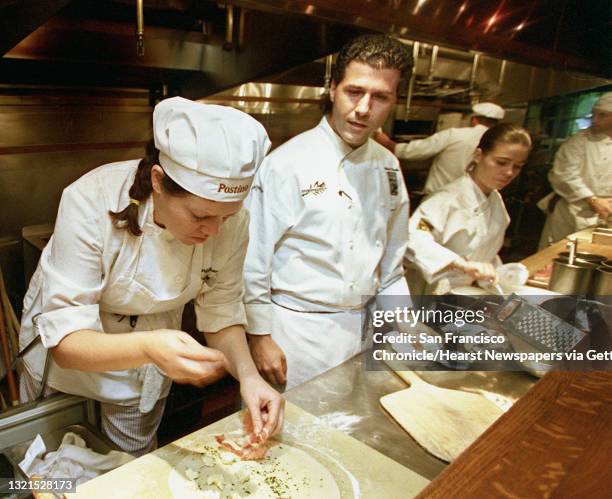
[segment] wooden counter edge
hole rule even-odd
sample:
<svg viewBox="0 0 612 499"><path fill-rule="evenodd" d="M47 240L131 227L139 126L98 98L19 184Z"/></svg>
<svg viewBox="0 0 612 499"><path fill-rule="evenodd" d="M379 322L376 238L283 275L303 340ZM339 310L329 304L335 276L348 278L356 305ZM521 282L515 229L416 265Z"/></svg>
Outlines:
<svg viewBox="0 0 612 499"><path fill-rule="evenodd" d="M482 497L607 497L611 486L608 458L612 448L612 372L593 371L589 372L550 372L537 383L420 493L417 498Z"/></svg>

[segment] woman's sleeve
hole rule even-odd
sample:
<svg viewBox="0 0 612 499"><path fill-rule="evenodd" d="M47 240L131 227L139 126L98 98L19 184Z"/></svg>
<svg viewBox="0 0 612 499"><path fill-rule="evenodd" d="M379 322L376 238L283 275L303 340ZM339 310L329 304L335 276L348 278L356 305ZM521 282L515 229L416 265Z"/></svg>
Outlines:
<svg viewBox="0 0 612 499"><path fill-rule="evenodd" d="M430 283L439 277L441 272L453 262L458 259L459 255L440 244L447 220L448 206L444 201L443 193L436 193L429 197L421 203L410 218L409 225L409 250L406 256L418 266L426 280Z"/></svg>
<svg viewBox="0 0 612 499"><path fill-rule="evenodd" d="M34 325L46 348L54 347L66 336L72 332L84 329L102 330L99 309L103 278L102 263L103 240L102 227L107 213L99 207L102 203L91 194L96 186L91 183L86 184L81 183L78 188L74 185L68 187L63 192L52 238L43 252L40 263L41 280L40 294L41 312L34 320ZM83 184L89 188L83 189Z"/></svg>

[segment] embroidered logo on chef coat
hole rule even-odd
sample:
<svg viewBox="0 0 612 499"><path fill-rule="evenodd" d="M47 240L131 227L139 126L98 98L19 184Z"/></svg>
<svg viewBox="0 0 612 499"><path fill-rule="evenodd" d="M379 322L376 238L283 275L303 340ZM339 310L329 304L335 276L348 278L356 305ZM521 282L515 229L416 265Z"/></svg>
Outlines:
<svg viewBox="0 0 612 499"><path fill-rule="evenodd" d="M429 222L424 219L420 219L417 225L417 230L425 231L427 232L431 232L433 231L433 227Z"/></svg>
<svg viewBox="0 0 612 499"><path fill-rule="evenodd" d="M210 285L216 281L216 275L218 271L214 269L209 267L210 268L202 269L201 274L201 280L207 284Z"/></svg>
<svg viewBox="0 0 612 499"><path fill-rule="evenodd" d="M325 182L315 181L314 184L309 184L311 185L307 188L301 190L301 196L303 197L309 194L318 195L319 195L326 191L327 189Z"/></svg>
<svg viewBox="0 0 612 499"><path fill-rule="evenodd" d="M385 169L386 172L388 177L390 192L392 196L397 196L399 191L398 187L399 187L398 181L397 170L393 169Z"/></svg>

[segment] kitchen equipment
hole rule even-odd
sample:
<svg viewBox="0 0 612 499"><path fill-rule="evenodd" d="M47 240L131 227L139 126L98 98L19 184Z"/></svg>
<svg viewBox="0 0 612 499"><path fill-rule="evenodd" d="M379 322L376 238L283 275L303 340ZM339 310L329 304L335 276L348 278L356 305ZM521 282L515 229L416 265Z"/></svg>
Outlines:
<svg viewBox="0 0 612 499"><path fill-rule="evenodd" d="M14 469L16 478L26 479L25 473L19 468L18 463L24 458L25 452L37 434L41 435L49 450L56 448L66 432L71 431L82 435L90 447L99 452L105 453L116 448L95 426L97 422L96 406L94 401L71 395L58 393L39 401L21 405L2 412L0 416L0 452ZM3 493L0 487L0 495Z"/></svg>
<svg viewBox="0 0 612 499"><path fill-rule="evenodd" d="M585 333L576 328L539 306L530 303L524 299L513 294L508 299L496 312L496 318L509 334L512 342L512 335L517 336L541 352L567 352L574 348L584 337Z"/></svg>
<svg viewBox="0 0 612 499"><path fill-rule="evenodd" d="M553 267L549 285L550 290L566 294L586 294L590 291L592 282L595 272L596 266L593 264L576 261L572 264L567 260L559 258L553 259Z"/></svg>
<svg viewBox="0 0 612 499"><path fill-rule="evenodd" d="M612 259L606 259L600 263L600 266L606 267L608 268L612 268Z"/></svg>
<svg viewBox="0 0 612 499"><path fill-rule="evenodd" d="M474 387L464 388L463 387L458 391L463 391L480 395L504 411L508 410L516 401L518 397L514 397L473 386ZM394 370L394 373L403 380L409 384L411 384L412 371L398 370ZM445 377L448 382L448 377L464 377L473 373L473 372L468 373L461 371L456 372L452 371L445 372ZM473 371L477 374L483 372L479 371Z"/></svg>
<svg viewBox="0 0 612 499"><path fill-rule="evenodd" d="M593 282L592 294L595 296L601 296L612 295L612 266L601 266L597 268Z"/></svg>
<svg viewBox="0 0 612 499"><path fill-rule="evenodd" d="M573 238L568 241L565 247L567 247L569 251L568 262L570 264L574 264L577 251L577 243L578 245L577 239Z"/></svg>
<svg viewBox="0 0 612 499"><path fill-rule="evenodd" d="M602 255L585 252L577 252L575 255L575 261L579 262L583 262L595 264L600 264L601 262L606 260L606 256ZM566 251L558 254L557 258L569 260L570 252Z"/></svg>
<svg viewBox="0 0 612 499"><path fill-rule="evenodd" d="M411 386L407 389L384 396L379 400L382 406L418 443L435 456L446 461L452 461L475 440L503 413L501 409L480 395L461 391L441 388L425 382L412 371L405 371L403 377Z"/></svg>

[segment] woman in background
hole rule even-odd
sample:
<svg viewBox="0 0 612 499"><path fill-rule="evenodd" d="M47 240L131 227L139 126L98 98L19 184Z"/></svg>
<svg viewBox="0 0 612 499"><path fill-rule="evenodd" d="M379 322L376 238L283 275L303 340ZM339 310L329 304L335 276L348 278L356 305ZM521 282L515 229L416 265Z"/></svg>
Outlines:
<svg viewBox="0 0 612 499"><path fill-rule="evenodd" d="M442 294L457 286L468 285L477 280L495 284L497 280L495 268L501 263L498 253L501 248L510 219L499 191L512 182L519 174L528 157L531 147L531 140L527 131L513 124L499 124L484 132L465 175L427 197L414 212L410 219L410 243L407 257L420 271L421 277L408 271L408 279L412 294Z"/></svg>

